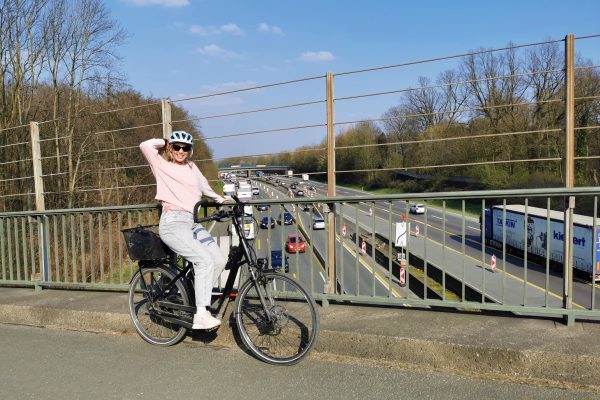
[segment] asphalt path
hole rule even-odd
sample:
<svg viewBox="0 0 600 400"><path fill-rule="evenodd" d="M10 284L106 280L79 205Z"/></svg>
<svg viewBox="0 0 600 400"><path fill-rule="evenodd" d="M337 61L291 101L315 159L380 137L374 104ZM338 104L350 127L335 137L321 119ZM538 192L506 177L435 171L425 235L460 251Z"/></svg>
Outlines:
<svg viewBox="0 0 600 400"><path fill-rule="evenodd" d="M292 367L277 367L260 362L236 347L229 348L203 344L202 342L185 342L166 348L151 346L135 336L113 336L0 324L0 351L3 361L0 365L2 380L2 399L125 399L210 399L231 398L322 399L336 400L359 399L512 399L572 399L576 400L597 399L597 393L496 381L427 371L388 364L384 366L339 358L334 360L319 356L311 356Z"/></svg>

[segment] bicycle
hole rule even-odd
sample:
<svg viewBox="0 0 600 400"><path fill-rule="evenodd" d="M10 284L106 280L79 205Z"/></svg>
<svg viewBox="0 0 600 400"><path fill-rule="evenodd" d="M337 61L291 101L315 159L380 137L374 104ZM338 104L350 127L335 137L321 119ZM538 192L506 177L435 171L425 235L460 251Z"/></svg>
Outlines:
<svg viewBox="0 0 600 400"><path fill-rule="evenodd" d="M259 259L245 237L243 228L244 204L234 196L235 203L228 210L219 209L211 215L203 218L197 218L199 208L220 207L216 204L198 202L194 208L194 221L198 223L213 221L220 222L231 219L240 245L231 249L225 269L230 271L215 312L220 313L225 302L235 297L234 319L240 338L248 350L259 359L271 364L288 365L296 363L306 356L314 346L319 329L319 317L315 301L307 290L298 282L286 275L268 268L268 262L264 259ZM131 279L129 293L129 311L137 333L147 342L159 346L170 346L180 342L192 325L193 315L196 311L193 286L194 272L192 264L184 259L182 268L177 267L177 256L168 249L156 235L141 227L123 230L131 234L127 241L130 258L138 260L139 269ZM243 265L248 272L248 278L234 295L234 282Z"/></svg>

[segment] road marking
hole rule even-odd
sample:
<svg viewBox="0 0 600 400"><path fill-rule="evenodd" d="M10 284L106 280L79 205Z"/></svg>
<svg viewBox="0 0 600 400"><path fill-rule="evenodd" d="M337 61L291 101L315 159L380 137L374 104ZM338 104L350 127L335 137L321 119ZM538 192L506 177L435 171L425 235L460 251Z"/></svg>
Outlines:
<svg viewBox="0 0 600 400"><path fill-rule="evenodd" d="M355 251L346 243L340 240L339 235L336 235L336 240L342 244L354 257L359 259L360 264L364 266L371 274L375 275L376 279L389 291L391 290L392 294L396 297L402 297L400 293L393 287L389 287L385 281L385 278L383 277L368 265L364 259L358 255L356 251ZM343 287L343 281L342 284Z"/></svg>
<svg viewBox="0 0 600 400"><path fill-rule="evenodd" d="M444 218L440 217L434 215L430 215L430 218L436 218L434 219L444 220L442 219Z"/></svg>
<svg viewBox="0 0 600 400"><path fill-rule="evenodd" d="M324 276L321 271L319 271L319 275L321 276L323 282L324 282L325 284L326 280Z"/></svg>
<svg viewBox="0 0 600 400"><path fill-rule="evenodd" d="M480 228L478 227L467 226L467 228L472 229L478 231L480 231Z"/></svg>
<svg viewBox="0 0 600 400"><path fill-rule="evenodd" d="M547 290L535 284L528 281L527 284L534 288L535 288L545 293L547 291L551 295L558 299L562 299L562 297L549 290ZM521 278L506 271L497 267L496 271L504 273L508 276L520 282L524 283L525 281ZM430 238L425 239L430 241L450 250L462 255L463 253L450 247L444 247L442 243L436 241ZM465 257L479 263L483 260L478 259L464 253L464 257ZM587 309L575 302L571 303L583 309ZM487 265L484 261L483 265L484 269L488 270ZM447 273L447 271L443 271Z"/></svg>
<svg viewBox="0 0 600 400"><path fill-rule="evenodd" d="M423 240L428 240L441 246L446 249L462 255L462 251L457 250L449 246L445 246L441 243L428 237ZM504 273L520 282L524 283L525 281L517 276L503 270L504 269L497 268L497 271ZM527 284L545 293L547 290L539 286L528 281ZM446 234L453 234L450 232L431 225L427 223L427 226L437 230ZM481 259L477 259L465 253L464 257L475 261L479 263L481 262ZM562 299L563 297L549 290L547 292L554 297L558 299ZM582 309L587 309L575 302L573 302L574 305ZM389 220L376 215L376 217L382 220L382 221L389 222ZM481 244L477 242L472 240L468 240L465 242L471 242L477 244ZM517 259L524 260L522 258L511 255ZM378 208L383 211L387 212L389 211L382 208ZM483 262L485 270L487 268L487 264ZM392 210L392 215L399 215L394 212ZM487 249L492 247L486 246ZM412 220L418 222L420 221ZM538 265L538 264L532 263Z"/></svg>

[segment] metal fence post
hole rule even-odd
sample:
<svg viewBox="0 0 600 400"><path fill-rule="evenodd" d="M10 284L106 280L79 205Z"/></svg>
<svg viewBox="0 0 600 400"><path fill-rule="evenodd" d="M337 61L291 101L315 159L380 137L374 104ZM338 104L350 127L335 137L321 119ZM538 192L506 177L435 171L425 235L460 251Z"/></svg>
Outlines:
<svg viewBox="0 0 600 400"><path fill-rule="evenodd" d="M40 144L39 133L39 126L37 122L30 122L30 130L33 170L36 207L36 211L45 211L44 191ZM48 235L48 228L45 223L43 215L39 215L37 220L38 224L38 233L40 250L40 263L41 281L46 282L49 278L49 258ZM41 290L41 286L36 283L35 290ZM32 275L32 279L39 283L39 279L35 279Z"/></svg>
<svg viewBox="0 0 600 400"><path fill-rule="evenodd" d="M327 72L326 77L326 107L327 129L327 193L328 197L334 197L336 194L335 155L335 141L334 118L334 77L332 72ZM334 204L329 205L328 222L329 229L328 236L328 281L325 286L325 292L329 294L334 294L336 290L335 245L335 226L335 209Z"/></svg>
<svg viewBox="0 0 600 400"><path fill-rule="evenodd" d="M171 105L170 100L166 99L161 99L162 111L162 122L163 134L163 138L168 138L172 131L171 110Z"/></svg>
<svg viewBox="0 0 600 400"><path fill-rule="evenodd" d="M574 109L574 35L570 34L565 37L565 129L564 182L565 188L572 188L574 184L574 120L575 116ZM564 276L563 307L568 311L572 310L573 272L573 212L575 205L575 196L570 196L565 199L564 220ZM570 313L566 314L567 326L574 325L574 316Z"/></svg>

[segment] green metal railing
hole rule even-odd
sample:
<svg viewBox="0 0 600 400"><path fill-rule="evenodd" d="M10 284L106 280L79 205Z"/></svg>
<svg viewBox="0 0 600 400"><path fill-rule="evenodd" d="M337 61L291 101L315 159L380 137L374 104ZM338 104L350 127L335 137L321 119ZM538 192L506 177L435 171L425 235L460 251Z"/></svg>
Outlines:
<svg viewBox="0 0 600 400"><path fill-rule="evenodd" d="M258 230L254 245L258 255L270 259L270 251L285 246L284 241L288 234L303 235L307 240L308 249L305 254L289 254L290 274L302 281L318 300L405 306L446 307L464 310L490 310L565 317L570 325L578 318L600 318L598 293L593 279L597 266L596 254L597 204L600 189L594 187L411 194L373 196L367 195L337 197L285 198L273 187L261 181L260 186L272 198L250 201L250 205L267 204L269 211L254 211L256 220L288 211L294 215L294 224L288 228L282 224ZM0 213L0 285L125 290L136 265L128 257L120 230L132 226L158 223L158 208L153 205L124 206L36 212ZM533 208L542 206L547 211L546 236L550 232L551 211L564 211L565 198L576 198L579 219L583 213L589 221L591 269L589 274L578 272L579 264L567 263L567 267L550 261L550 252L560 250L546 239L545 254L534 255L509 245L506 228L508 204L517 204L525 208L525 221ZM480 226L486 226L485 209L493 205L503 208L501 238L492 246L481 240ZM406 223L407 242L398 248L396 225ZM428 205L423 216L409 215L409 205L419 202ZM324 231L314 231L311 219L320 215L326 222ZM331 248L327 240L332 230L336 241ZM573 243L573 228L565 241ZM522 227L525 238L528 227L526 223ZM334 216L332 225L328 223L330 213Z"/></svg>
<svg viewBox="0 0 600 400"><path fill-rule="evenodd" d="M122 229L138 225L158 224L157 206L153 205L90 208L67 210L55 210L40 212L13 212L0 214L0 283L16 285L100 289L125 289L136 266L128 259L121 232Z"/></svg>

